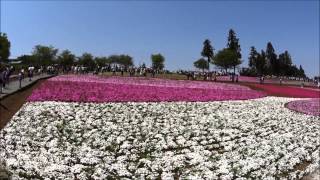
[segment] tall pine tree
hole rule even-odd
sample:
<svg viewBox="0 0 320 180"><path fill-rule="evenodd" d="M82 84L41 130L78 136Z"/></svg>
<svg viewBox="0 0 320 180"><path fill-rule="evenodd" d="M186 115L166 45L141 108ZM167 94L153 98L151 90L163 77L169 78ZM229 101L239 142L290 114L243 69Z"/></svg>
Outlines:
<svg viewBox="0 0 320 180"><path fill-rule="evenodd" d="M258 56L259 55L254 46L251 46L250 50L250 54L248 59L249 61L249 67L255 69L256 71L256 60Z"/></svg>
<svg viewBox="0 0 320 180"><path fill-rule="evenodd" d="M266 61L267 61L266 57L266 53L262 50L261 49L261 54L258 54L258 58L256 60L256 67L258 74L258 75L262 76L260 75L264 75L266 67Z"/></svg>
<svg viewBox="0 0 320 180"><path fill-rule="evenodd" d="M227 48L233 51L237 54L237 58L232 61L232 64L231 64L234 70L234 74L235 74L235 70L236 66L237 66L242 63L241 58L241 50L239 42L239 40L236 36L235 30L231 29L229 31L228 39Z"/></svg>
<svg viewBox="0 0 320 180"><path fill-rule="evenodd" d="M274 49L272 44L270 43L272 42L268 42L267 45L266 52L267 64L268 70L270 75L279 75L279 64L277 60L277 56Z"/></svg>
<svg viewBox="0 0 320 180"><path fill-rule="evenodd" d="M291 74L292 61L291 57L288 51L284 51L286 52L279 54L279 58L278 58L280 70L279 69L280 75L285 76Z"/></svg>
<svg viewBox="0 0 320 180"><path fill-rule="evenodd" d="M8 59L10 55L10 48L11 46L10 41L9 41L7 36L6 33L1 33L0 31L0 62L4 62L8 61Z"/></svg>
<svg viewBox="0 0 320 180"><path fill-rule="evenodd" d="M306 77L305 72L301 65L299 67L299 76L303 78L305 78Z"/></svg>
<svg viewBox="0 0 320 180"><path fill-rule="evenodd" d="M210 61L211 61L214 55L214 49L211 45L211 44L210 40L206 39L203 44L203 46L204 44L203 49L201 53L202 56L207 58L208 64L208 70L210 70L209 65L210 65Z"/></svg>

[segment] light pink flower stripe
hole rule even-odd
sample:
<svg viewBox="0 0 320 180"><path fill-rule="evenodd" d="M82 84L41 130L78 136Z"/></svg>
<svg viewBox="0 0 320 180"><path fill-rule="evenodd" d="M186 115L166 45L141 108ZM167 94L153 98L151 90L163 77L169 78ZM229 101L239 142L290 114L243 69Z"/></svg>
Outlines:
<svg viewBox="0 0 320 180"><path fill-rule="evenodd" d="M287 106L289 109L306 114L310 115L319 116L320 116L320 99L316 98L315 99L301 100L293 101L288 103Z"/></svg>

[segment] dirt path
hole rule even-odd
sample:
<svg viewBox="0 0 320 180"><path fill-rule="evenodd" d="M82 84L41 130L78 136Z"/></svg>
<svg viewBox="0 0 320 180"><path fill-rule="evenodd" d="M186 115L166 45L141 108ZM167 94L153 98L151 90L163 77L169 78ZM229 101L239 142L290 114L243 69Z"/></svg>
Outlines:
<svg viewBox="0 0 320 180"><path fill-rule="evenodd" d="M13 94L5 98L0 101L1 105L0 106L0 129L2 129L12 117L21 107L25 102L28 97L32 93L33 89L37 88L44 80L39 80L39 81L30 87L24 90Z"/></svg>

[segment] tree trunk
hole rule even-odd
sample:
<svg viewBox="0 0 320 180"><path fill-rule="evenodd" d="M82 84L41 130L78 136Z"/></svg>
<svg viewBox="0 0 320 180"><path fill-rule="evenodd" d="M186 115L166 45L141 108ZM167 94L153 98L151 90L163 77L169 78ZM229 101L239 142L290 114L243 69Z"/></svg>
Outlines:
<svg viewBox="0 0 320 180"><path fill-rule="evenodd" d="M234 69L232 77L232 82L236 81L235 80L235 65L234 68L232 69Z"/></svg>
<svg viewBox="0 0 320 180"><path fill-rule="evenodd" d="M210 57L206 57L208 58L208 71L210 71Z"/></svg>

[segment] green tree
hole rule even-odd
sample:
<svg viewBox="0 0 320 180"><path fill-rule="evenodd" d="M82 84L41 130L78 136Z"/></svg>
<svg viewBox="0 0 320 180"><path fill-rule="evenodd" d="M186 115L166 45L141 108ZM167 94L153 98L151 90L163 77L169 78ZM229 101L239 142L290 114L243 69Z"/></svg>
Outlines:
<svg viewBox="0 0 320 180"><path fill-rule="evenodd" d="M117 55L110 55L108 58L108 62L111 64L115 63L113 64L118 64L119 60L119 56Z"/></svg>
<svg viewBox="0 0 320 180"><path fill-rule="evenodd" d="M248 60L249 60L249 67L255 71L257 71L256 66L256 62L259 54L256 50L254 46L253 46L250 48L250 52Z"/></svg>
<svg viewBox="0 0 320 180"><path fill-rule="evenodd" d="M255 64L254 62L258 75L264 75L264 74L266 70L266 54L262 49L260 55L259 53L255 62Z"/></svg>
<svg viewBox="0 0 320 180"><path fill-rule="evenodd" d="M194 66L197 68L202 70L203 71L206 69L208 69L208 65L207 61L203 58L202 58L198 59L198 60L194 62Z"/></svg>
<svg viewBox="0 0 320 180"><path fill-rule="evenodd" d="M236 34L234 30L232 29L229 30L228 40L227 47L231 50L232 50L236 51L237 55L237 58L240 59L241 59L241 48L239 43L239 39L236 36Z"/></svg>
<svg viewBox="0 0 320 180"><path fill-rule="evenodd" d="M112 64L110 63L109 63L109 59L106 57L95 57L94 60L99 67L102 67L106 65L107 64Z"/></svg>
<svg viewBox="0 0 320 180"><path fill-rule="evenodd" d="M210 63L212 59L214 56L214 49L211 44L210 40L206 39L203 43L203 49L201 53L202 56L207 58L208 66L208 70L210 70Z"/></svg>
<svg viewBox="0 0 320 180"><path fill-rule="evenodd" d="M158 54L152 54L151 56L152 64L152 68L156 70L163 70L164 68L164 64L165 60L164 55L163 57L160 53Z"/></svg>
<svg viewBox="0 0 320 180"><path fill-rule="evenodd" d="M272 42L268 42L267 45L266 52L267 64L269 72L272 75L279 75L280 73L279 62L278 64L277 56L274 49L272 44L270 43Z"/></svg>
<svg viewBox="0 0 320 180"><path fill-rule="evenodd" d="M40 66L42 65L47 66L53 64L56 59L58 51L58 49L57 49L52 46L48 46L36 45L33 50L32 54L35 58L37 62L37 65Z"/></svg>
<svg viewBox="0 0 320 180"><path fill-rule="evenodd" d="M125 68L127 68L134 65L133 60L133 58L132 57L128 55L123 55L124 54L120 55L112 55L108 57L107 64L117 64L123 66Z"/></svg>
<svg viewBox="0 0 320 180"><path fill-rule="evenodd" d="M34 56L30 55L24 55L17 57L17 60L21 61L21 64L29 66L35 66L37 62L36 63L36 58Z"/></svg>
<svg viewBox="0 0 320 180"><path fill-rule="evenodd" d="M83 53L81 57L79 59L79 64L83 66L88 68L89 71L91 71L95 69L96 65L95 61L93 60L93 56L89 53Z"/></svg>
<svg viewBox="0 0 320 180"><path fill-rule="evenodd" d="M230 48L227 48L220 50L215 56L213 59L213 63L217 66L222 68L223 70L224 68L226 72L226 74L228 69L233 67L235 59L237 59L237 53L233 50L228 49Z"/></svg>
<svg viewBox="0 0 320 180"><path fill-rule="evenodd" d="M301 65L299 67L299 77L305 78L306 77L305 72Z"/></svg>
<svg viewBox="0 0 320 180"><path fill-rule="evenodd" d="M242 63L241 58L241 50L239 42L239 40L236 36L236 34L233 29L230 29L229 31L227 47L229 48L227 49L234 51L236 54L236 58L235 56L234 60L230 61L230 65L232 66L234 71L233 73L235 74L235 71L236 67Z"/></svg>
<svg viewBox="0 0 320 180"><path fill-rule="evenodd" d="M129 68L129 67L134 65L133 62L133 58L131 56L127 55L120 55L118 61L118 63L126 68L126 69Z"/></svg>
<svg viewBox="0 0 320 180"><path fill-rule="evenodd" d="M288 69L287 67L286 76L291 76L298 77L299 75L299 69L295 66L297 65L291 65L291 67L290 65Z"/></svg>
<svg viewBox="0 0 320 180"><path fill-rule="evenodd" d="M288 51L284 51L286 52L279 54L278 63L279 61L279 71L280 73L278 74L285 76L283 75L288 75L293 73L293 71L291 67L292 67L292 60L290 55Z"/></svg>
<svg viewBox="0 0 320 180"><path fill-rule="evenodd" d="M58 57L58 62L63 68L64 69L71 67L75 62L76 58L74 54L72 54L69 50L65 50L63 51L62 51L60 55Z"/></svg>
<svg viewBox="0 0 320 180"><path fill-rule="evenodd" d="M9 41L7 36L6 33L1 33L0 31L0 62L7 62L10 55L10 49L11 45L10 41Z"/></svg>

